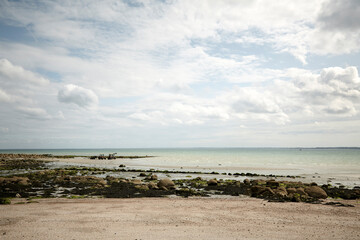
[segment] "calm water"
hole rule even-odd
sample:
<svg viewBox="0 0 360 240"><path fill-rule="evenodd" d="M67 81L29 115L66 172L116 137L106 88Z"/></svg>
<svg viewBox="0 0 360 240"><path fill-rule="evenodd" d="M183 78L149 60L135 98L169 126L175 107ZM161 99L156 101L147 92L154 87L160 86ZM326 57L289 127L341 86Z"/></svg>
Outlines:
<svg viewBox="0 0 360 240"><path fill-rule="evenodd" d="M152 158L148 158L127 160L128 164L139 166L177 169L181 167L188 169L193 169L198 168L224 170L232 172L240 172L248 171L269 174L313 174L318 173L320 174L349 176L360 179L360 149L356 148L352 149L314 149L282 148L181 148L179 149L57 149L11 150L0 150L0 153L31 153L61 155L83 155L87 156L114 153L118 155L142 155L157 156Z"/></svg>

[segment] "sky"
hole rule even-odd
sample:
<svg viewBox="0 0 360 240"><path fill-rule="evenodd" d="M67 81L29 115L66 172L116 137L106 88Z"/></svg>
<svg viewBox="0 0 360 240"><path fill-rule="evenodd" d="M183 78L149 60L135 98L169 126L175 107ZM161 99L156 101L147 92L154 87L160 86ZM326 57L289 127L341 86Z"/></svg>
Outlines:
<svg viewBox="0 0 360 240"><path fill-rule="evenodd" d="M247 0L178 0L152 1L148 0L26 1L14 1L0 0L0 149L45 148L115 148L188 147L331 147L360 146L360 27L360 0L279 0L275 1Z"/></svg>

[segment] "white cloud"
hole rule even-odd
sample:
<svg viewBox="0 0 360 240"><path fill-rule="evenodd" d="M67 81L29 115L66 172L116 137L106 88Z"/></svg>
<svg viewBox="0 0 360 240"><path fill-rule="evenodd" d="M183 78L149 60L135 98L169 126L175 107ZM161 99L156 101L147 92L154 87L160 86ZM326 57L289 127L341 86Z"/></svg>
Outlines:
<svg viewBox="0 0 360 240"><path fill-rule="evenodd" d="M349 87L347 86L353 87L359 84L360 82L360 77L359 79L357 68L352 66L353 67L348 67L344 69L339 67L326 68L322 70L320 78L320 81L325 83L332 84L330 83L345 84L341 87Z"/></svg>
<svg viewBox="0 0 360 240"><path fill-rule="evenodd" d="M77 105L80 107L85 108L89 108L96 107L98 103L98 98L97 96L92 90L81 87L76 85L70 84L69 84L65 86L58 92L58 100L61 102L68 103L72 103Z"/></svg>
<svg viewBox="0 0 360 240"><path fill-rule="evenodd" d="M128 106L128 112L136 108L136 113L130 113L128 118L146 122L175 125L182 124L201 124L205 125L215 121L233 122L239 120L244 127L254 121L259 122L274 123L278 125L285 125L290 124L294 121L306 121L310 119L322 119L327 116L334 118L339 118L356 116L360 105L360 86L358 73L356 67L336 68L325 68L319 71L312 71L301 69L289 69L277 74L288 80L277 80L264 86L238 87L232 90L224 90L216 92L216 97L203 97L180 94L163 94L151 95L140 101L136 105Z"/></svg>
<svg viewBox="0 0 360 240"><path fill-rule="evenodd" d="M243 88L236 91L236 95L233 100L233 108L238 112L243 112L266 113L274 113L282 111L279 106L276 102L275 96L268 92L262 92L256 89L250 88Z"/></svg>
<svg viewBox="0 0 360 240"><path fill-rule="evenodd" d="M23 68L19 66L14 65L6 59L0 59L0 81L2 85L14 85L19 88L18 84L20 84L28 86L39 86L48 84L49 82L48 80L42 77L37 75L32 72L28 71Z"/></svg>
<svg viewBox="0 0 360 240"><path fill-rule="evenodd" d="M28 117L30 118L41 119L48 119L52 117L47 113L48 112L44 109L35 107L17 107L17 110L24 114Z"/></svg>
<svg viewBox="0 0 360 240"><path fill-rule="evenodd" d="M248 121L255 120L270 122L281 125L290 122L289 116L284 112L279 103L285 99L281 96L279 96L274 92L267 90L261 87L247 87L243 88L239 88L235 90L225 94L221 101L222 102L227 105L229 105L229 114L233 117Z"/></svg>
<svg viewBox="0 0 360 240"><path fill-rule="evenodd" d="M309 71L296 69L292 69L287 72L289 77L293 78L293 86L289 86L288 90L293 94L292 98L297 99L297 108L306 109L307 112L314 112L330 114L337 116L351 116L356 114L360 101L360 83L358 73L356 67L348 67L346 68L335 67L322 69L320 73L313 73Z"/></svg>
<svg viewBox="0 0 360 240"><path fill-rule="evenodd" d="M271 39L272 44L279 42L285 46L277 45L280 51L289 51L300 59L306 54L301 36L295 34L299 32L303 35L310 29L306 26L314 23L323 0L316 0L311 4L301 1L279 1L275 2L261 1L198 1L144 2L138 7L133 7L118 1L110 1L105 4L94 1L90 1L85 4L70 2L50 2L42 4L32 4L12 2L3 5L2 16L13 24L30 27L36 36L57 42L57 46L85 49L88 56L97 56L107 54L118 50L147 51L177 49L188 45L192 39L208 39L218 41L236 41L239 35L251 29L262 32L267 39ZM228 39L228 34L234 34L236 39ZM250 42L256 38L250 35Z"/></svg>
<svg viewBox="0 0 360 240"><path fill-rule="evenodd" d="M142 51L167 50L187 46L192 39L208 39L220 42L225 41L258 44L271 44L277 51L288 52L305 64L308 53L325 54L340 54L359 50L359 2L355 0L338 1L316 0L309 4L303 1L276 1L276 3L267 1L198 1L142 2L137 8L118 1L110 1L105 4L90 0L87 4L60 1L41 4L33 4L10 2L3 3L2 17L13 24L27 27L38 37L57 42L57 46L83 49L85 54L91 57L103 56L118 50Z"/></svg>
<svg viewBox="0 0 360 240"><path fill-rule="evenodd" d="M129 117L130 118L137 120L147 121L151 120L150 116L148 114L136 112L136 113L131 114Z"/></svg>
<svg viewBox="0 0 360 240"><path fill-rule="evenodd" d="M16 113L20 113L24 116L34 119L51 119L51 115L44 109L40 106L39 101L44 95L51 95L51 88L49 88L50 82L45 78L31 71L25 69L21 66L14 64L6 59L0 59L0 102L2 102L6 105L2 105L9 111L5 114L10 114L7 116L16 118Z"/></svg>
<svg viewBox="0 0 360 240"><path fill-rule="evenodd" d="M337 99L331 101L328 105L324 107L324 111L330 114L334 114L351 116L355 115L357 112L352 102L349 101L349 100L337 98Z"/></svg>
<svg viewBox="0 0 360 240"><path fill-rule="evenodd" d="M1 89L0 90L0 102L10 102L12 100L11 97L12 96L9 96L6 92Z"/></svg>

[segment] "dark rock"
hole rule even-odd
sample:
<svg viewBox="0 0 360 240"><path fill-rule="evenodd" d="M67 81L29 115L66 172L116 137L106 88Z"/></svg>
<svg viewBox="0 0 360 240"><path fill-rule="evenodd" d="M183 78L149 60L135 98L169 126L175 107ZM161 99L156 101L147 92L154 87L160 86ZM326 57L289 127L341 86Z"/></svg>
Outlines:
<svg viewBox="0 0 360 240"><path fill-rule="evenodd" d="M312 186L305 188L305 191L310 197L322 199L326 199L328 195L327 194L323 189L317 186Z"/></svg>
<svg viewBox="0 0 360 240"><path fill-rule="evenodd" d="M73 176L72 178L71 176L71 181L75 183L85 184L96 185L94 184L106 185L106 181L103 179L98 177L92 176Z"/></svg>
<svg viewBox="0 0 360 240"><path fill-rule="evenodd" d="M238 182L236 182L233 184L219 185L215 187L219 190L222 190L224 195L239 196L240 194L243 195L251 195L251 192L245 184ZM209 188L212 186L208 187Z"/></svg>
<svg viewBox="0 0 360 240"><path fill-rule="evenodd" d="M273 190L269 187L264 187L264 189L260 190L258 194L259 198L260 197L271 199L274 198L275 193L274 190Z"/></svg>
<svg viewBox="0 0 360 240"><path fill-rule="evenodd" d="M149 180L157 180L158 178L158 176L154 174L148 176L144 179Z"/></svg>
<svg viewBox="0 0 360 240"><path fill-rule="evenodd" d="M149 188L147 185L135 185L135 189L136 188L140 190L146 191L150 189Z"/></svg>
<svg viewBox="0 0 360 240"><path fill-rule="evenodd" d="M158 189L158 187L154 182L150 182L149 184L148 182L148 188L151 189Z"/></svg>
<svg viewBox="0 0 360 240"><path fill-rule="evenodd" d="M135 179L131 181L134 185L141 185L142 183L142 181L138 179Z"/></svg>
<svg viewBox="0 0 360 240"><path fill-rule="evenodd" d="M120 182L118 183L113 183L110 187L105 189L104 196L110 198L114 198L145 197L159 197L171 194L173 193L165 188L164 190L152 189L148 189L148 186L144 185L136 185L126 182Z"/></svg>
<svg viewBox="0 0 360 240"><path fill-rule="evenodd" d="M216 186L218 183L219 182L215 179L211 179L206 183L210 186Z"/></svg>
<svg viewBox="0 0 360 240"><path fill-rule="evenodd" d="M254 186L253 186L250 188L251 192L251 196L257 197L255 196L257 196L261 193L265 191L265 187L264 186L256 185Z"/></svg>
<svg viewBox="0 0 360 240"><path fill-rule="evenodd" d="M274 187L279 187L280 185L280 183L274 180L269 180L266 182L267 186Z"/></svg>
<svg viewBox="0 0 360 240"><path fill-rule="evenodd" d="M119 182L120 180L119 179L112 176L108 176L104 179L106 179L107 183L111 185L113 182Z"/></svg>
<svg viewBox="0 0 360 240"><path fill-rule="evenodd" d="M158 186L161 190L162 187L164 187L168 189L174 189L175 187L175 185L173 181L167 178L163 179L162 179L158 182Z"/></svg>
<svg viewBox="0 0 360 240"><path fill-rule="evenodd" d="M288 199L293 202L301 202L301 198L299 194L293 193L288 193L287 198Z"/></svg>
<svg viewBox="0 0 360 240"><path fill-rule="evenodd" d="M278 187L278 188L273 190L278 196L283 198L287 196L288 192L287 191L284 187Z"/></svg>
<svg viewBox="0 0 360 240"><path fill-rule="evenodd" d="M296 189L296 193L300 195L300 196L304 196L302 195L306 196L307 194L304 189L305 188L300 187Z"/></svg>
<svg viewBox="0 0 360 240"><path fill-rule="evenodd" d="M260 180L256 179L257 180L252 180L251 183L253 185L266 185L266 182L264 180Z"/></svg>
<svg viewBox="0 0 360 240"><path fill-rule="evenodd" d="M288 194L292 194L297 193L296 188L287 188L287 190Z"/></svg>
<svg viewBox="0 0 360 240"><path fill-rule="evenodd" d="M246 178L246 180L245 178L243 182L245 183L243 184L250 185L250 180Z"/></svg>
<svg viewBox="0 0 360 240"><path fill-rule="evenodd" d="M360 189L356 188L352 189L340 188L333 187L329 187L324 189L328 195L329 196L333 198L352 199L359 199L360 197Z"/></svg>

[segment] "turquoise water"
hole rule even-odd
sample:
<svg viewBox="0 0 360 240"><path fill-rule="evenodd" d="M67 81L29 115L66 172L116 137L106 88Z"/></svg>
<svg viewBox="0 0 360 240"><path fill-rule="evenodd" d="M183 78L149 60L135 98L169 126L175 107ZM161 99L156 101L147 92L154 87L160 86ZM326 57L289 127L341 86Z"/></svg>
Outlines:
<svg viewBox="0 0 360 240"><path fill-rule="evenodd" d="M61 155L83 155L87 156L114 153L127 156L136 155L147 155L156 157L128 160L133 164L138 166L170 168L177 168L181 167L190 169L197 168L222 169L235 172L242 170L262 173L285 174L312 174L316 173L325 174L342 174L360 177L360 148L340 149L331 148L329 149L307 148L302 149L296 148L187 148L165 149L142 149L52 149L0 150L0 153L31 153Z"/></svg>

